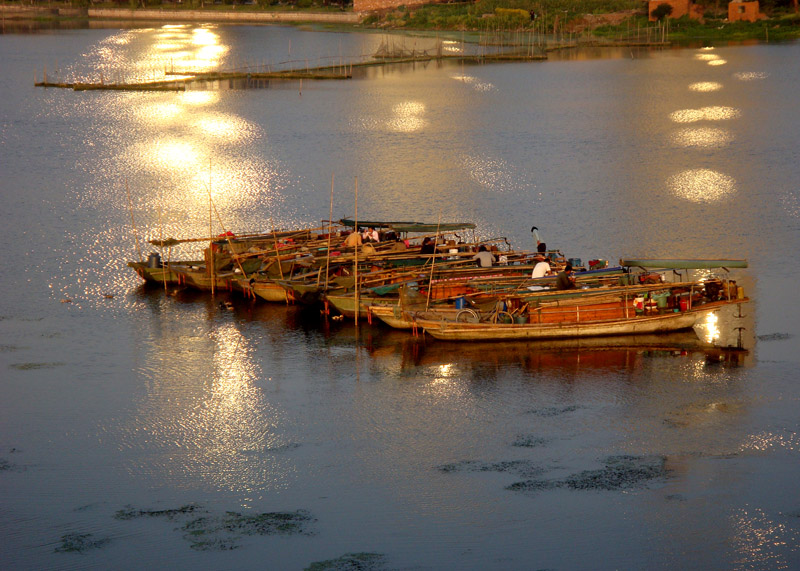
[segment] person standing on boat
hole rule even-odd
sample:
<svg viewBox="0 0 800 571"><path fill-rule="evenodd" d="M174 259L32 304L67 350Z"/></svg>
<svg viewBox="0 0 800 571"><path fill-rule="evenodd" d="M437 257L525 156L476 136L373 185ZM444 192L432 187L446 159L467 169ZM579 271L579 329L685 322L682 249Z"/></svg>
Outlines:
<svg viewBox="0 0 800 571"><path fill-rule="evenodd" d="M479 267L485 268L490 267L496 262L495 256L489 251L487 249L485 245L480 245L477 253L472 259L477 261Z"/></svg>
<svg viewBox="0 0 800 571"><path fill-rule="evenodd" d="M435 254L435 242L429 237L425 237L423 240L420 251L421 254Z"/></svg>
<svg viewBox="0 0 800 571"><path fill-rule="evenodd" d="M571 264L567 263L563 271L558 274L556 280L556 290L564 290L573 289L576 287L575 282L575 278L573 274L573 269Z"/></svg>
<svg viewBox="0 0 800 571"><path fill-rule="evenodd" d="M537 262L534 267L532 273L531 278L536 278L543 277L551 273L551 269L550 265L545 257L541 255L537 255L533 258Z"/></svg>

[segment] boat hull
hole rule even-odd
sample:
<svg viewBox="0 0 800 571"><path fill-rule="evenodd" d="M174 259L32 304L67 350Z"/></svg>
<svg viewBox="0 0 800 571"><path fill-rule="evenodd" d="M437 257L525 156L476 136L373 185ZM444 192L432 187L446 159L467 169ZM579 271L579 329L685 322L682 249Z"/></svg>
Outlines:
<svg viewBox="0 0 800 571"><path fill-rule="evenodd" d="M152 284L165 285L178 285L180 276L167 265L159 267L152 267L144 262L128 262L128 266L135 270L139 277L147 283Z"/></svg>
<svg viewBox="0 0 800 571"><path fill-rule="evenodd" d="M417 319L417 326L436 339L459 341L483 341L551 339L651 334L674 332L692 328L699 319L719 309L728 302L706 304L687 311L650 315L638 315L631 317L580 322L532 323L519 324L515 323L466 323ZM736 303L744 303L746 299Z"/></svg>

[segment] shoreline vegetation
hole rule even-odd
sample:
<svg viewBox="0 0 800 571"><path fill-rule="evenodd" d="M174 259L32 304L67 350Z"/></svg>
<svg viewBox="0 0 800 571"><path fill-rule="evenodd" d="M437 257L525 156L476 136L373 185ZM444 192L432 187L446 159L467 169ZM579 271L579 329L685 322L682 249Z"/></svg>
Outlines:
<svg viewBox="0 0 800 571"><path fill-rule="evenodd" d="M648 20L647 5L643 0L483 0L401 7L373 12L355 12L351 4L331 4L326 0L295 0L291 4L276 0L210 0L131 0L127 3L95 2L76 0L69 2L40 2L30 0L0 3L3 31L52 27L74 27L105 22L145 21L310 24L332 27L414 32L451 32L463 34L492 35L500 43L511 46L516 41L546 46L552 43L560 46L601 45L667 45L674 42L773 42L800 38L800 15L794 0L761 0L760 9L767 18L754 22L729 22L727 2L704 0L697 2L703 9L703 17L698 20L664 17L655 23Z"/></svg>

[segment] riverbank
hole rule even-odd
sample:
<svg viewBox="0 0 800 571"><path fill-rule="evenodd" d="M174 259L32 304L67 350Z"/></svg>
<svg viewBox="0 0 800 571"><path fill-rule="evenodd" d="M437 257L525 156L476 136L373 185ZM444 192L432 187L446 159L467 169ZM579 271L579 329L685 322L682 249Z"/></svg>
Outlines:
<svg viewBox="0 0 800 571"><path fill-rule="evenodd" d="M125 9L113 7L77 7L67 2L45 6L26 6L14 4L0 4L0 13L4 29L19 26L21 22L32 24L48 22L67 26L79 22L91 22L93 26L108 23L118 25L123 22L207 22L269 24L311 24L420 32L477 32L498 35L519 34L568 38L569 42L632 44L678 41L780 41L800 38L800 15L788 12L772 13L767 19L756 22L728 22L726 10L708 8L703 20L669 19L659 22L650 22L641 3L632 0L596 1L577 9L573 6L563 9L562 0L552 0L542 12L504 8L501 0L479 0L473 3L435 4L413 7L404 6L379 12L358 12L348 9L317 6L307 9L299 9L293 6L215 5L211 8L191 9L175 4L152 9Z"/></svg>
<svg viewBox="0 0 800 571"><path fill-rule="evenodd" d="M313 12L299 11L269 11L237 10L234 6L224 10L191 10L175 8L144 9L96 8L77 8L69 6L48 6L50 7L0 5L0 13L4 19L85 19L101 21L125 21L190 22L204 21L236 23L316 23L350 25L361 23L365 15L359 12L347 11Z"/></svg>

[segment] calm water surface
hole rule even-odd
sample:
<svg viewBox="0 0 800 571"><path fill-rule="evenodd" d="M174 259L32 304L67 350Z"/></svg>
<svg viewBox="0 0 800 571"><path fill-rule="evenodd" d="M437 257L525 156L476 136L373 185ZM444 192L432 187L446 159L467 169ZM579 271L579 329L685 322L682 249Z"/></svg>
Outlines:
<svg viewBox="0 0 800 571"><path fill-rule="evenodd" d="M148 29L107 29L0 35L0 155L3 229L0 318L0 559L3 568L122 568L303 569L318 561L342 570L355 553L371 569L800 569L798 353L797 254L800 249L796 94L800 88L799 44L556 55L547 62L475 66L425 64L402 68L375 68L347 82L288 83L243 90L227 83L196 86L184 93L88 92L34 88L33 80L117 81L159 77L164 70L298 67L363 60L387 40L382 35L313 32L281 27L168 26ZM576 257L746 257L752 265L740 278L755 302L746 308L745 356L697 350L691 336L573 345L423 343L389 329L322 321L317 310L235 301L233 311L219 307L224 299L144 289L125 263L149 252L145 239L207 235L210 196L213 200L212 230L241 232L315 224L329 216L332 187L334 217L354 215L356 186L360 217L420 220L473 220L482 237L505 236L517 247L531 247L530 226L536 224L549 245ZM286 513L291 525L269 526L272 512ZM406 45L425 49L432 40L405 38Z"/></svg>

